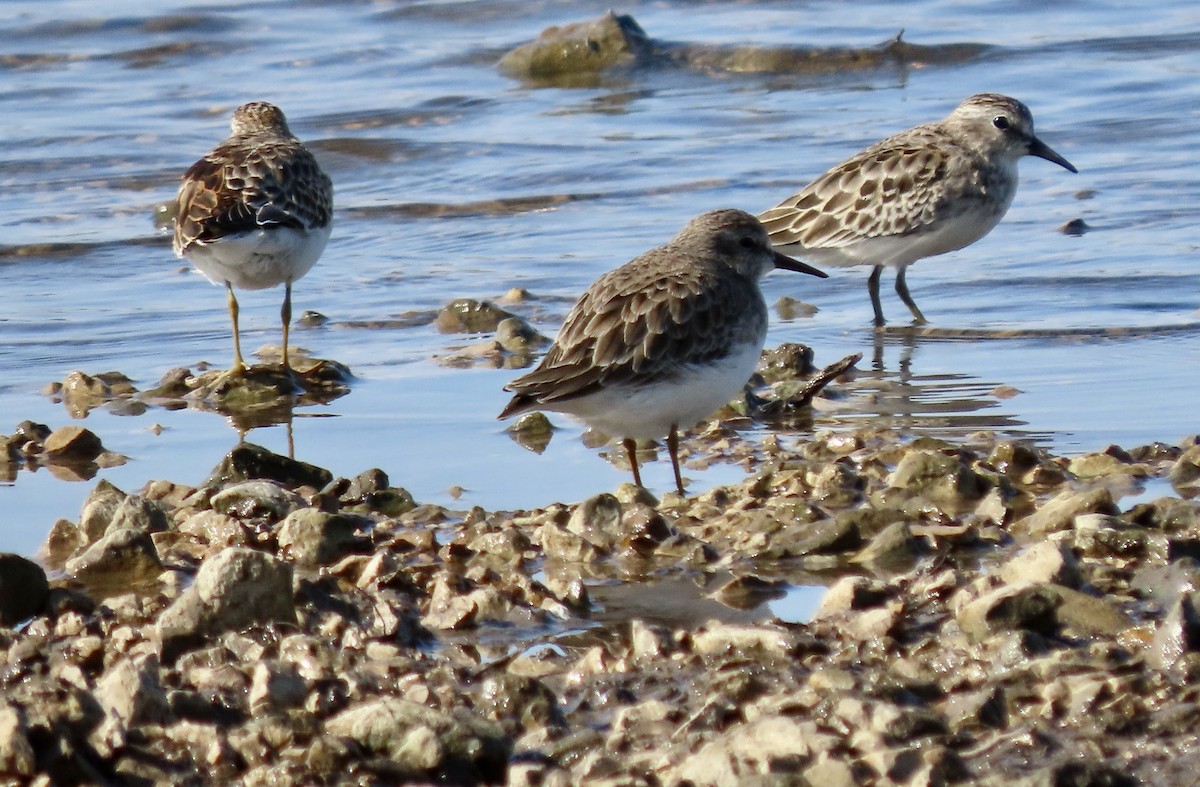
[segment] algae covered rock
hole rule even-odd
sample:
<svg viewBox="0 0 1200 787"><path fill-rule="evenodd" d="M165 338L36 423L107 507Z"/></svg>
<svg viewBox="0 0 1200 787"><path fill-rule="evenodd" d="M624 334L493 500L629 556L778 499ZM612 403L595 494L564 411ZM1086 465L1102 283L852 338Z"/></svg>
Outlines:
<svg viewBox="0 0 1200 787"><path fill-rule="evenodd" d="M533 41L517 47L504 55L499 64L500 69L511 76L545 81L562 80L574 76L591 74L615 67L631 65L650 51L649 39L638 23L630 16L608 12L597 19L547 28Z"/></svg>

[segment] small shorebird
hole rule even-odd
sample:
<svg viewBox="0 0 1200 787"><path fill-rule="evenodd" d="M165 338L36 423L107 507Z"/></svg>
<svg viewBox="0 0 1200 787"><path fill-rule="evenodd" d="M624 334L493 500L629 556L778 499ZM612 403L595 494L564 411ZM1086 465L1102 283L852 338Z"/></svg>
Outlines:
<svg viewBox="0 0 1200 787"><path fill-rule="evenodd" d="M668 243L647 252L596 280L572 308L553 344L537 368L505 386L515 394L498 417L502 419L531 410L551 410L570 414L608 435L622 437L636 484L641 487L635 440L665 437L679 494L684 492L678 457L678 429L690 427L729 402L754 371L765 341L768 311L759 287L759 278L776 267L823 277L825 273L774 251L760 221L744 211L727 209L708 212L696 217Z"/></svg>
<svg viewBox="0 0 1200 787"><path fill-rule="evenodd" d="M239 343L238 304L233 288L263 289L285 284L285 294L281 313L283 338L282 367L290 372L288 349L292 283L306 274L323 252L331 231L333 185L329 177L322 171L313 155L289 130L283 111L268 102L251 102L233 112L230 136L189 168L183 176L178 194L173 247L177 256L185 258L212 282L225 285L233 330L234 360L231 373L242 373L246 368Z"/></svg>
<svg viewBox="0 0 1200 787"><path fill-rule="evenodd" d="M1041 157L1075 173L1077 168L1035 136L1032 114L1022 102L1003 95L984 93L967 98L945 119L901 132L873 145L823 174L795 195L760 215L776 248L822 265L843 266L870 264L874 266L868 282L876 327L885 325L879 297L879 279L885 266L897 267L896 290L919 325L927 322L909 292L905 278L906 267L921 259L960 249L982 238L997 225L1010 206L1018 184L1017 160L1026 155Z"/></svg>

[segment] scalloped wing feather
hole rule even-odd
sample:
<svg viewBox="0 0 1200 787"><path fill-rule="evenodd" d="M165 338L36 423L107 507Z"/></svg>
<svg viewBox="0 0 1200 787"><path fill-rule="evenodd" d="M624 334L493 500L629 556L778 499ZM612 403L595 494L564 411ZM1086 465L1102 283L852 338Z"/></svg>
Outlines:
<svg viewBox="0 0 1200 787"><path fill-rule="evenodd" d="M332 183L308 150L295 139L269 141L250 146L243 140L228 140L194 164L184 175L179 192L174 247L178 255L194 244L201 244L264 227L285 226L307 229L328 225L332 212Z"/></svg>
<svg viewBox="0 0 1200 787"><path fill-rule="evenodd" d="M935 222L947 205L946 196L951 179L962 176L950 170L951 158L943 146L948 141L931 129L919 127L896 137L882 141L823 174L796 195L762 214L761 218L776 246L798 245L811 249L845 247L865 239L918 233Z"/></svg>
<svg viewBox="0 0 1200 787"><path fill-rule="evenodd" d="M710 362L731 353L727 309L738 308L741 319L733 339L757 339L765 329L766 311L755 284L731 274L724 276L691 260L677 260L667 272L638 259L598 279L573 307L553 345L536 369L505 386L516 394L501 414L501 418L542 405L583 396L603 387L638 381L648 383L673 375L681 366Z"/></svg>

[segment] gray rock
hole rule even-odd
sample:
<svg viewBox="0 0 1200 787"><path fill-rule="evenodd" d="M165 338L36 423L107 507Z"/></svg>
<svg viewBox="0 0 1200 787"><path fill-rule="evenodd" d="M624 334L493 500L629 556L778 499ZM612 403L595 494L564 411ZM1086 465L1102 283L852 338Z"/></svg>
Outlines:
<svg viewBox="0 0 1200 787"><path fill-rule="evenodd" d="M249 480L270 480L289 488L308 486L318 489L324 488L333 478L332 473L325 469L276 454L263 447L250 443L242 443L233 449L212 472L206 481L205 486L222 486Z"/></svg>
<svg viewBox="0 0 1200 787"><path fill-rule="evenodd" d="M843 759L837 759L826 753L821 754L801 773L808 784L823 787L858 787L862 782L851 765Z"/></svg>
<svg viewBox="0 0 1200 787"><path fill-rule="evenodd" d="M829 506L842 508L850 506L860 499L865 482L851 467L839 462L833 462L823 466L812 481L812 490L810 499L819 501Z"/></svg>
<svg viewBox="0 0 1200 787"><path fill-rule="evenodd" d="M870 543L853 557L853 561L866 566L878 568L900 568L912 563L916 556L915 543L911 528L907 522L900 521L890 524L873 538Z"/></svg>
<svg viewBox="0 0 1200 787"><path fill-rule="evenodd" d="M515 318L513 314L489 302L466 298L462 298L450 302L438 312L435 324L440 333L481 333L495 331L504 319Z"/></svg>
<svg viewBox="0 0 1200 787"><path fill-rule="evenodd" d="M534 677L503 673L486 678L481 689L480 708L488 717L503 725L509 734L517 735L526 730L547 726L561 726L565 723L557 696L545 685Z"/></svg>
<svg viewBox="0 0 1200 787"><path fill-rule="evenodd" d="M1130 587L1166 609L1170 608L1182 594L1200 591L1200 562L1190 557L1185 557L1171 562L1165 565L1150 565L1142 566L1135 570L1130 580Z"/></svg>
<svg viewBox="0 0 1200 787"><path fill-rule="evenodd" d="M582 537L592 544L603 549L610 549L615 545L621 534L622 505L616 497L608 493L602 493L586 500L574 509L566 526L567 530Z"/></svg>
<svg viewBox="0 0 1200 787"><path fill-rule="evenodd" d="M1012 524L1012 531L1038 537L1072 528L1076 516L1087 513L1116 514L1121 513L1113 501L1111 492L1107 488L1101 487L1083 492L1078 492L1068 489L1063 491L1048 501L1032 514Z"/></svg>
<svg viewBox="0 0 1200 787"><path fill-rule="evenodd" d="M936 504L948 506L954 510L961 509L982 498L991 487L991 483L959 458L932 450L914 450L906 453L887 480L889 486L926 499Z"/></svg>
<svg viewBox="0 0 1200 787"><path fill-rule="evenodd" d="M888 595L887 586L878 580L856 576L846 576L838 580L827 589L813 615L813 620L817 620L840 616L850 612L878 606L886 600Z"/></svg>
<svg viewBox="0 0 1200 787"><path fill-rule="evenodd" d="M1200 484L1200 445L1193 445L1185 450L1168 472L1168 478L1176 489L1184 496L1194 496L1196 489Z"/></svg>
<svg viewBox="0 0 1200 787"><path fill-rule="evenodd" d="M168 521L166 513L162 506L139 495L127 495L115 508L108 526L105 531L107 533L126 528L148 533L162 532L168 529Z"/></svg>
<svg viewBox="0 0 1200 787"><path fill-rule="evenodd" d="M111 667L97 682L94 696L109 720L118 720L128 726L151 723L156 724L168 721L170 714L167 699L159 678L160 665L157 656L151 654L133 658L124 658Z"/></svg>
<svg viewBox="0 0 1200 787"><path fill-rule="evenodd" d="M83 505L78 526L84 545L92 544L106 533L118 507L128 495L124 492L105 480L100 480Z"/></svg>
<svg viewBox="0 0 1200 787"><path fill-rule="evenodd" d="M45 572L39 565L21 556L10 553L0 553L0 626L11 627L43 611L50 590Z"/></svg>
<svg viewBox="0 0 1200 787"><path fill-rule="evenodd" d="M1165 534L1143 527L1131 525L1124 517L1095 513L1078 514L1074 519L1074 545L1084 557L1106 559L1150 558L1154 562L1165 562L1170 548L1170 541Z"/></svg>
<svg viewBox="0 0 1200 787"><path fill-rule="evenodd" d="M307 694L307 688L295 665L275 661L260 662L255 666L248 696L251 711L271 710L279 711L302 706Z"/></svg>
<svg viewBox="0 0 1200 787"><path fill-rule="evenodd" d="M1081 580L1079 564L1073 552L1064 545L1049 541L1041 541L1023 550L1006 562L999 571L1000 579L1009 584L1034 583L1054 583L1073 588L1078 587Z"/></svg>
<svg viewBox="0 0 1200 787"><path fill-rule="evenodd" d="M547 416L539 410L521 415L513 423L506 427L506 431L515 442L537 454L541 455L549 444L554 432L554 427Z"/></svg>
<svg viewBox="0 0 1200 787"><path fill-rule="evenodd" d="M369 751L387 757L404 772L414 777L433 776L460 782L502 781L512 747L511 741L495 723L464 713L452 714L401 698L385 698L362 703L330 719L325 728L328 733L350 739Z"/></svg>
<svg viewBox="0 0 1200 787"><path fill-rule="evenodd" d="M513 76L538 80L560 80L575 75L584 75L621 65L630 65L649 51L649 41L645 32L630 15L618 15L611 11L596 19L544 30L536 40L513 49L501 59L499 66L502 71Z"/></svg>
<svg viewBox="0 0 1200 787"><path fill-rule="evenodd" d="M278 521L294 510L305 506L304 500L294 493L271 481L252 480L235 484L224 489L212 497L211 504L213 510L243 520L255 520Z"/></svg>
<svg viewBox="0 0 1200 787"><path fill-rule="evenodd" d="M813 522L789 524L771 538L763 557L778 558L811 555L838 555L858 549L863 543L860 527L860 517L856 516L857 511L840 511L835 517L819 519Z"/></svg>
<svg viewBox="0 0 1200 787"><path fill-rule="evenodd" d="M292 590L292 569L290 565L271 556L246 547L228 547L205 562L197 573L193 584L160 616L157 626L164 661L172 661L178 654L198 645L208 636L249 626L275 622L295 624L296 614Z"/></svg>
<svg viewBox="0 0 1200 787"><path fill-rule="evenodd" d="M958 611L957 618L960 628L969 636L977 641L981 641L999 632L1011 630L1028 630L1047 635L1055 633L1058 629L1057 608L1060 602L1057 595L1047 590L1048 586L1039 584L1004 586L967 604Z"/></svg>
<svg viewBox="0 0 1200 787"><path fill-rule="evenodd" d="M786 658L797 648L797 641L794 635L785 629L768 626L725 624L714 622L704 629L694 632L691 639L692 648L697 653L710 656L735 653L752 654L758 657L775 657Z"/></svg>
<svg viewBox="0 0 1200 787"><path fill-rule="evenodd" d="M1056 614L1059 621L1067 630L1068 634L1096 637L1115 637L1133 625L1132 619L1124 612L1116 607L1109 597L1097 597L1060 585L1044 584L1040 587L1057 597L1058 603Z"/></svg>
<svg viewBox="0 0 1200 787"><path fill-rule="evenodd" d="M535 539L547 558L573 563L592 563L600 561L604 553L585 538L553 522L549 522L536 529Z"/></svg>
<svg viewBox="0 0 1200 787"><path fill-rule="evenodd" d="M550 340L537 331L525 321L516 317L512 317L501 320L497 325L495 336L495 340L505 351L513 353L530 353L549 344Z"/></svg>
<svg viewBox="0 0 1200 787"><path fill-rule="evenodd" d="M51 461L68 463L92 461L104 451L99 437L86 428L74 425L58 428L44 442L44 456Z"/></svg>
<svg viewBox="0 0 1200 787"><path fill-rule="evenodd" d="M962 630L977 641L1006 630L1026 630L1045 635L1053 635L1066 626L1076 635L1112 637L1133 625L1132 620L1107 600L1051 583L1030 583L1005 586L969 603L958 611L957 619Z"/></svg>
<svg viewBox="0 0 1200 787"><path fill-rule="evenodd" d="M371 524L370 520L352 515L334 514L311 508L302 508L288 514L279 527L278 540L280 556L299 565L312 567L332 564L351 553L370 553L372 541L358 532L367 530Z"/></svg>
<svg viewBox="0 0 1200 787"><path fill-rule="evenodd" d="M767 784L771 778L786 779L798 764L832 748L833 736L820 732L815 721L784 716L767 716L735 727L704 746L675 769L667 781L671 783L688 783L696 787L741 784L751 782Z"/></svg>
<svg viewBox="0 0 1200 787"><path fill-rule="evenodd" d="M162 565L153 541L147 532L129 528L110 531L80 554L67 561L64 567L68 574L88 583L129 582L140 582L156 576L162 571Z"/></svg>
<svg viewBox="0 0 1200 787"><path fill-rule="evenodd" d="M27 732L22 715L18 709L4 704L0 709L0 773L28 777L35 773L36 765L35 752L28 739Z"/></svg>
<svg viewBox="0 0 1200 787"><path fill-rule="evenodd" d="M82 546L80 539L80 531L76 524L66 519L58 519L52 526L39 552L50 566L60 566Z"/></svg>
<svg viewBox="0 0 1200 787"><path fill-rule="evenodd" d="M1170 607L1167 615L1157 628L1152 642L1145 652L1148 663L1156 669L1165 670L1174 667L1184 654L1200 650L1200 593L1192 592L1181 593Z"/></svg>
<svg viewBox="0 0 1200 787"><path fill-rule="evenodd" d="M218 547L244 545L246 541L245 531L237 520L227 515L210 510L197 512L181 522L176 528L178 532L195 538L202 542Z"/></svg>

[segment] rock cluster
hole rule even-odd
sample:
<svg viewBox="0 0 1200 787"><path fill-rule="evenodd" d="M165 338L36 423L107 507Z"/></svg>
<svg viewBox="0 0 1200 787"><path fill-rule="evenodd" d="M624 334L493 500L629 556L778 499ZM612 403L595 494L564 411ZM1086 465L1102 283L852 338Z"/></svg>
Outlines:
<svg viewBox="0 0 1200 787"><path fill-rule="evenodd" d="M49 426L27 420L18 424L11 435L0 434L0 481L12 482L21 468L35 470L44 466L54 475L65 480L86 480L94 477L100 468L117 466L126 462L126 457L106 450L96 433L77 425L70 425L51 430Z"/></svg>
<svg viewBox="0 0 1200 787"><path fill-rule="evenodd" d="M151 407L178 409L186 407L215 411L229 416L243 429L289 421L294 407L330 402L348 393L352 375L349 369L336 361L308 358L300 348L293 348L291 372L285 372L277 363L252 366L242 374L232 375L220 369L207 369L195 372L183 367L170 370L152 388L140 391L126 375L116 371L93 375L74 370L62 381L49 384L44 391L53 401L61 402L73 418L85 418L91 410L104 406L122 415L141 415ZM270 360L281 353L280 348L267 346L257 352Z"/></svg>
<svg viewBox="0 0 1200 787"><path fill-rule="evenodd" d="M44 550L53 579L24 558L0 555L0 774L45 783L383 783L642 784L1121 784L1184 779L1200 722L1200 513L1196 441L1060 458L1028 445L977 433L968 442L906 441L886 429L822 434L790 446L771 436L747 454L748 480L691 498L653 496L627 485L579 503L518 512L457 511L419 503L376 468L349 480L244 443L198 487L156 481L131 494L100 481L75 522L56 522ZM779 620L761 605L800 580L829 585L808 622ZM1121 497L1149 481L1177 493L1123 507Z"/></svg>

